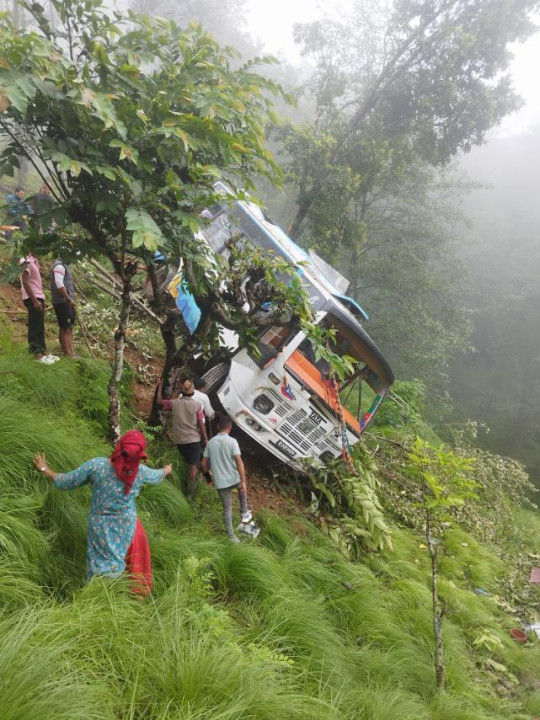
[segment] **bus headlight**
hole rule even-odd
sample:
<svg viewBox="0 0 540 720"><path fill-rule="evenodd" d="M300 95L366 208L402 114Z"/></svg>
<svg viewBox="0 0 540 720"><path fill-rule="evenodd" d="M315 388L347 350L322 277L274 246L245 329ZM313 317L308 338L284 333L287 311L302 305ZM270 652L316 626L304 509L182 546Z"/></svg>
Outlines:
<svg viewBox="0 0 540 720"><path fill-rule="evenodd" d="M335 457L330 451L326 450L320 456L320 460L325 464L327 464L336 458Z"/></svg>
<svg viewBox="0 0 540 720"><path fill-rule="evenodd" d="M259 432L263 429L261 425L258 423L252 418L248 416L247 418L246 416L246 424L253 428L255 431Z"/></svg>
<svg viewBox="0 0 540 720"><path fill-rule="evenodd" d="M274 403L264 394L260 394L254 401L253 406L256 410L262 414L267 415L274 407Z"/></svg>

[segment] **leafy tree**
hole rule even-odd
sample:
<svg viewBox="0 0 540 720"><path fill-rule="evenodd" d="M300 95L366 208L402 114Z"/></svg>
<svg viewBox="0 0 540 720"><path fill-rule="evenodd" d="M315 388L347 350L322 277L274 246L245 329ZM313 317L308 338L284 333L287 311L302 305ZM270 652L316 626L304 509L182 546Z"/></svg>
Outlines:
<svg viewBox="0 0 540 720"><path fill-rule="evenodd" d="M43 181L50 183L57 207L36 217L31 233L44 238L49 249L67 243L74 226L79 228L78 237L70 242L84 255L107 255L122 281L122 300L110 387L110 425L113 438L119 432L117 387L122 371L124 338L131 307L132 281L140 258L151 266L154 252L159 250L171 258L183 257L192 282L197 283L209 268L207 256L194 236L200 225L200 211L215 201L213 184L223 173L240 178L245 188L250 186L250 176L259 173L277 181L279 172L264 144L264 124L270 113L269 94L279 94L279 86L255 73L253 62L234 69L231 65L233 51L220 48L208 35L195 26L183 32L172 20L156 20L154 24L130 11L124 21L118 13L107 14L100 0L51 0L58 22L54 31L41 4L22 3L38 28L18 31L6 15L0 26L0 136L8 142L1 156L0 173L12 174L21 155L27 158ZM210 317L219 315L220 304L214 293Z"/></svg>
<svg viewBox="0 0 540 720"><path fill-rule="evenodd" d="M398 168L391 166L378 169L371 188L362 187L364 176L349 169L336 174L328 191L311 209L309 224L304 227L301 242L313 248L351 279L350 295L356 296L371 315L370 330L400 376L406 378L420 377L428 388L430 405L442 410L447 402L447 386L450 357L467 344L470 327L468 313L464 305L465 270L459 255L465 224L459 208L469 185L412 157ZM288 163L289 177L296 181L302 172L297 142L289 136L296 148L293 160ZM309 153L309 142L303 148Z"/></svg>
<svg viewBox="0 0 540 720"><path fill-rule="evenodd" d="M298 211L291 228L294 237L298 236L311 209L325 194L343 168L360 178L361 198L373 183L380 169L389 164L398 167L414 154L432 164L446 163L458 150L467 150L483 141L486 132L520 104L511 87L508 69L509 43L526 39L535 29L531 16L538 5L537 0L489 0L479 3L457 0L397 0L385 10L371 0L355 0L351 17L298 25L296 37L305 55L315 57L316 71L312 83L317 105L314 135L321 148L313 153L317 160L306 165L299 183Z"/></svg>
<svg viewBox="0 0 540 720"><path fill-rule="evenodd" d="M234 47L236 51L244 57L251 57L259 53L260 49L248 34L246 20L248 9L246 0L228 0L224 2L220 0L183 0L179 3L172 0L131 0L131 8L138 13L145 13L151 16L161 16L171 18L182 27L186 27L191 23L195 22L199 23L216 38L218 42Z"/></svg>
<svg viewBox="0 0 540 720"><path fill-rule="evenodd" d="M452 0L417 2L398 0L383 7L369 0L355 0L350 16L297 26L296 37L305 55L311 59L316 68L305 88L315 103L315 122L282 129L288 178L297 189L298 208L289 231L307 245L316 245L323 256L338 264L353 281L352 291L375 315L374 333L400 374L406 377L421 376L440 403L445 396L449 358L466 345L470 329L463 305L463 271L456 257L455 244L465 226L456 208L466 187L440 171L458 151L466 151L483 140L485 132L520 103L510 85L507 69L510 42L526 38L535 29L529 18L537 4L531 0L492 0L480 3Z"/></svg>

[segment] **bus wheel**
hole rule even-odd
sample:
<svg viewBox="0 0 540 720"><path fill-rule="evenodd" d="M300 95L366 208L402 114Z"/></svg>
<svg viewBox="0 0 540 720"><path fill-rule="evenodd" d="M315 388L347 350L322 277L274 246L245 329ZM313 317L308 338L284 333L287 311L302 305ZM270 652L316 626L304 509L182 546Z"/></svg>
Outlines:
<svg viewBox="0 0 540 720"><path fill-rule="evenodd" d="M219 389L226 379L229 373L229 365L226 363L220 363L212 368L202 375L201 379L204 380L206 387L205 392L209 395Z"/></svg>

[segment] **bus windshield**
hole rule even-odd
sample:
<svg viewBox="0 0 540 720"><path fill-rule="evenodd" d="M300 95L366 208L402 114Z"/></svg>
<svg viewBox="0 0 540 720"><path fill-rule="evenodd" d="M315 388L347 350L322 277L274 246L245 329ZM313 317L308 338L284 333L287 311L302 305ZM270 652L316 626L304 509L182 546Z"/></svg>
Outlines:
<svg viewBox="0 0 540 720"><path fill-rule="evenodd" d="M383 374L378 372L377 359L368 344L364 343L363 339L342 328L338 328L332 317L327 316L325 323L336 331L331 350L337 354L350 356L354 360L352 372L339 382L332 375L329 363L323 358L317 358L310 339L305 338L287 361L285 367L306 389L315 394L320 401L335 414L341 416L349 429L356 435L360 435L370 421L389 388L391 382L386 382Z"/></svg>

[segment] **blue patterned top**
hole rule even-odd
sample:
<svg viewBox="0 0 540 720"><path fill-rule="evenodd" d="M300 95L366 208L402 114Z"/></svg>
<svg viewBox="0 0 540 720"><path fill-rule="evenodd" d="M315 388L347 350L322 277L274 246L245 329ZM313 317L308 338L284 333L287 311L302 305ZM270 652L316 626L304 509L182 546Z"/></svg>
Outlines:
<svg viewBox="0 0 540 720"><path fill-rule="evenodd" d="M129 494L125 494L125 486L118 478L115 470L111 465L108 458L101 457L90 460L71 472L57 474L54 480L55 486L62 490L70 490L90 483L92 491L91 505L88 516L87 579L95 575L119 576L125 569L125 557L134 535L137 518L135 500L144 484L157 484L165 478L164 470L150 469L141 463Z"/></svg>

